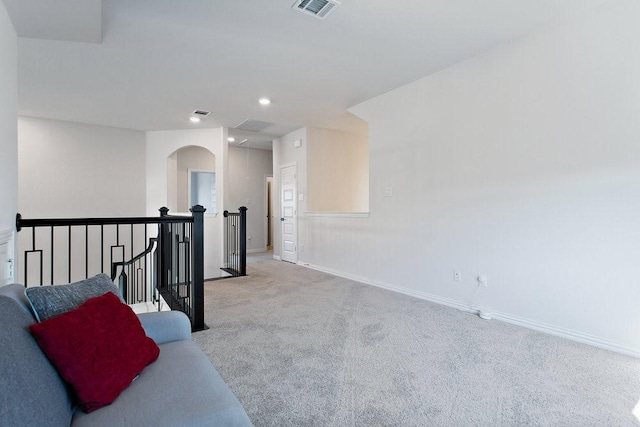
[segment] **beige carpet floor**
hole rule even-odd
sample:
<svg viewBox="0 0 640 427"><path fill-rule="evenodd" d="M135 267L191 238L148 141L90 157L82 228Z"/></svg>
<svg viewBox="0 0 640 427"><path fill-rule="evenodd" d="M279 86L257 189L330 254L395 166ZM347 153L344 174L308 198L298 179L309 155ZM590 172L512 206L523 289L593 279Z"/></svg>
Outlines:
<svg viewBox="0 0 640 427"><path fill-rule="evenodd" d="M487 321L451 308L354 282L295 265L272 260L263 260L249 264L247 277L209 282L205 285L205 320L210 329L193 335L239 399L256 426L621 426L640 425L631 412L640 398L640 360L492 320Z"/></svg>

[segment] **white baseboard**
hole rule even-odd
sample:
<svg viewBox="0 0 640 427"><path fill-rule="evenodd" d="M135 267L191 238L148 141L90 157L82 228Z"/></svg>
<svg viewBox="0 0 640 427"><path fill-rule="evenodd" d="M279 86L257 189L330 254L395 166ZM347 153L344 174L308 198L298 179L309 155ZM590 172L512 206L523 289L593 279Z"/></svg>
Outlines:
<svg viewBox="0 0 640 427"><path fill-rule="evenodd" d="M492 318L507 323L535 330L552 335L600 348L633 357L640 358L640 349L623 345L601 338L591 335L567 329L524 318L506 313L491 311ZM459 301L423 292L419 292L405 288L385 283L368 278L347 273L303 262L298 262L299 265L347 279L411 296L471 313L477 314L477 310L471 308L466 304Z"/></svg>
<svg viewBox="0 0 640 427"><path fill-rule="evenodd" d="M421 292L417 292L406 288L400 287L371 279L361 276L354 275L323 267L304 262L300 262L297 264L313 269L351 280L396 292L415 297L458 309L465 311L469 311L468 306L455 300L437 296L435 295Z"/></svg>
<svg viewBox="0 0 640 427"><path fill-rule="evenodd" d="M492 312L493 318L504 322L531 329L574 341L633 357L640 358L640 349L622 345L599 337L584 333L554 326L545 323L524 318L506 313L496 312Z"/></svg>
<svg viewBox="0 0 640 427"><path fill-rule="evenodd" d="M280 261L281 259L282 258L278 255L275 255L274 253L273 257L274 259Z"/></svg>
<svg viewBox="0 0 640 427"><path fill-rule="evenodd" d="M252 253L258 253L267 252L267 248L265 247L266 248L249 249L246 250L247 254Z"/></svg>

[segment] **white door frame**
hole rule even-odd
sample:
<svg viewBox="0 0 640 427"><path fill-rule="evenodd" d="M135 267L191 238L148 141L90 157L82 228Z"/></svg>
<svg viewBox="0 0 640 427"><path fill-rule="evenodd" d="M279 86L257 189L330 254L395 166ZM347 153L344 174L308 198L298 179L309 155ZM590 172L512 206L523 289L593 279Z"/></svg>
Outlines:
<svg viewBox="0 0 640 427"><path fill-rule="evenodd" d="M269 225L274 221L273 202L274 179L273 174L264 174L264 189L265 211L265 217L266 221L264 233L265 250L268 248L269 244L268 238L269 234ZM268 190L269 182L269 178L271 178L271 201L269 198ZM273 248L273 243L274 237L272 232L271 239L271 245ZM271 218L269 218L269 213L271 214Z"/></svg>
<svg viewBox="0 0 640 427"><path fill-rule="evenodd" d="M297 243L298 239L297 202L297 163L293 163L280 166L279 187L278 195L280 208L279 210L280 226L280 256L281 260L290 262L297 263L298 258ZM284 170L292 167L294 168L293 187L293 193L291 197L291 205L283 206L284 195L283 174ZM285 249L287 245L285 239L286 224L291 224L293 233L293 242L289 246L288 252ZM284 208L293 208L293 212L287 215ZM287 223L285 217L292 218Z"/></svg>
<svg viewBox="0 0 640 427"><path fill-rule="evenodd" d="M187 168L187 202L188 208L185 214L190 216L190 210L193 206L191 194L192 184L192 172L198 172L211 173L215 174L216 172L212 170L199 169L195 169ZM217 216L218 207L217 192L216 190L216 211L206 211L204 215L210 215ZM218 178L216 173L216 183Z"/></svg>

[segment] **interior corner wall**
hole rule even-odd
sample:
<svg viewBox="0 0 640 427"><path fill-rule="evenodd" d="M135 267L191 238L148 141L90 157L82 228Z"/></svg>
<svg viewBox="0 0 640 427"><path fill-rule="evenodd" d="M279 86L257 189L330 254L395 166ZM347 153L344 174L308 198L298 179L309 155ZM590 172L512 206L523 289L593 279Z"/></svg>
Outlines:
<svg viewBox="0 0 640 427"><path fill-rule="evenodd" d="M297 176L297 180L296 187L297 195L295 198L297 201L298 238L299 258L305 247L306 215L307 210L305 201L298 201L300 194L304 200L307 190L307 176L306 172L307 154L307 128L301 128L273 141L273 214L275 218L273 234L274 258L281 258L281 222L278 220L281 216L281 211L280 194L281 168L287 166L296 164ZM300 147L295 147L294 142L298 140L302 141Z"/></svg>
<svg viewBox="0 0 640 427"><path fill-rule="evenodd" d="M349 110L369 123L371 174L371 210L369 218L307 218L305 261L318 268L461 308L486 308L497 318L640 357L640 196L640 48L640 1L624 0L606 2L590 14L511 43L365 102ZM488 288L481 288L475 300L478 273L488 275ZM462 282L453 281L453 270L462 271ZM384 187L392 187L392 197L384 197Z"/></svg>
<svg viewBox="0 0 640 427"><path fill-rule="evenodd" d="M26 218L59 217L81 217L143 216L145 212L145 133L138 131L21 116L18 120L19 211Z"/></svg>
<svg viewBox="0 0 640 427"><path fill-rule="evenodd" d="M222 258L224 242L223 235L223 212L228 204L226 190L228 179L228 145L226 141L227 133L226 128L158 131L146 132L146 211L149 216L159 216L158 209L168 204L168 159L178 150L185 147L194 146L205 148L215 155L216 186L217 208L218 212L205 215L205 273L205 279L219 277L223 262Z"/></svg>
<svg viewBox="0 0 640 427"><path fill-rule="evenodd" d="M266 176L273 176L273 160L272 151L230 146L229 151L229 184L228 188L229 196L228 211L237 212L239 207L243 206L247 207L247 250L255 252L266 250L267 245L266 224L267 211L266 206Z"/></svg>
<svg viewBox="0 0 640 427"><path fill-rule="evenodd" d="M1 1L0 4L0 134L0 230L15 230L15 217L18 207L18 191L17 148L18 144L17 133L17 36L4 5Z"/></svg>

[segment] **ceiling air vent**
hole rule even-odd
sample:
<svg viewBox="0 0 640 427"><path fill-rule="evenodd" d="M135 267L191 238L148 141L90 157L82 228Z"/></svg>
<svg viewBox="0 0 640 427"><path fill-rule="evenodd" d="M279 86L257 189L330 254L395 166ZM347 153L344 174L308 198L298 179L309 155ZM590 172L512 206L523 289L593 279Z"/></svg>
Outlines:
<svg viewBox="0 0 640 427"><path fill-rule="evenodd" d="M292 7L304 13L312 15L319 19L323 19L333 11L340 3L336 0L297 0Z"/></svg>
<svg viewBox="0 0 640 427"><path fill-rule="evenodd" d="M247 119L233 128L246 131L259 132L273 125L273 123L260 121L257 120Z"/></svg>
<svg viewBox="0 0 640 427"><path fill-rule="evenodd" d="M191 114L194 116L200 117L202 118L206 117L211 114L211 112L202 110L196 110Z"/></svg>

